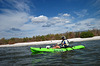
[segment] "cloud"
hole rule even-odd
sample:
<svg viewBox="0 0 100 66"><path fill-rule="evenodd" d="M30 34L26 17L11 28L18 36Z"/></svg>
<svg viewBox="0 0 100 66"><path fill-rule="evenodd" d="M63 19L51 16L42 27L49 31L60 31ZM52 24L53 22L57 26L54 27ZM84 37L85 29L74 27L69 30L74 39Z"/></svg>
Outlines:
<svg viewBox="0 0 100 66"><path fill-rule="evenodd" d="M52 17L50 21L51 21L55 23L70 23L70 22L69 18L63 16L67 13L60 15L61 16L53 17ZM68 16L67 14L66 16Z"/></svg>
<svg viewBox="0 0 100 66"><path fill-rule="evenodd" d="M71 15L66 13L64 14L63 15L63 16L67 16L67 17Z"/></svg>
<svg viewBox="0 0 100 66"><path fill-rule="evenodd" d="M100 24L99 26L100 22L100 19L93 18L89 18L87 19L86 19L79 21L75 23L72 23L65 25L65 28L69 30L67 31L79 31L90 30L96 28L96 29L100 29Z"/></svg>
<svg viewBox="0 0 100 66"><path fill-rule="evenodd" d="M56 23L63 22L67 21L68 20L60 17L54 17L50 19L52 20L52 21Z"/></svg>
<svg viewBox="0 0 100 66"><path fill-rule="evenodd" d="M46 24L41 27L50 27L52 25L50 24Z"/></svg>
<svg viewBox="0 0 100 66"><path fill-rule="evenodd" d="M26 31L34 30L39 28L39 24L41 27L41 24L33 23L35 24L31 23L26 23L28 24L23 24L20 28L21 30Z"/></svg>
<svg viewBox="0 0 100 66"><path fill-rule="evenodd" d="M52 19L57 20L61 19L58 17L53 17Z"/></svg>
<svg viewBox="0 0 100 66"><path fill-rule="evenodd" d="M48 21L48 17L44 16L45 15L41 15L37 17L31 16L30 18L32 22L47 22Z"/></svg>
<svg viewBox="0 0 100 66"><path fill-rule="evenodd" d="M54 34L55 33L63 33L69 31L78 31L91 29L95 28L100 29L100 19L94 18L83 18L86 17L88 14L88 10L86 9L84 9L80 11L76 11L75 10L74 15L78 17L74 17L73 14L74 13L61 13L55 16L51 17L45 16L47 15L42 15L36 16L30 15L31 8L30 8L31 6L29 1L28 3L28 0L1 0L0 4L2 5L0 9L0 38L4 37L8 38L13 37L32 37L34 35L44 35L52 33ZM99 15L100 11L100 10L98 10L95 15ZM76 19L76 23L75 21ZM82 18L84 19L81 19Z"/></svg>
<svg viewBox="0 0 100 66"><path fill-rule="evenodd" d="M30 12L30 7L31 5L34 9L34 5L30 3L32 2L25 0L1 0L0 2L2 6L1 7L5 8L9 8L9 9L23 12ZM30 4L30 5L29 6L29 4Z"/></svg>
<svg viewBox="0 0 100 66"><path fill-rule="evenodd" d="M16 31L22 31L20 29L16 28L12 28L9 30Z"/></svg>
<svg viewBox="0 0 100 66"><path fill-rule="evenodd" d="M10 29L13 28L19 28L25 23L29 20L29 14L26 12L30 11L29 5L28 4L29 2L25 0L24 1L18 0L0 0L1 7L0 8L0 26L1 24L0 29L1 30L5 31Z"/></svg>
<svg viewBox="0 0 100 66"><path fill-rule="evenodd" d="M97 10L96 12L91 15L94 16L98 18L100 18L100 10Z"/></svg>
<svg viewBox="0 0 100 66"><path fill-rule="evenodd" d="M94 7L98 9L100 9L100 0L95 0L95 2L93 4Z"/></svg>
<svg viewBox="0 0 100 66"><path fill-rule="evenodd" d="M91 0L91 2L89 3L91 6L90 5L88 10L89 12L89 16L93 18L93 17L96 18L100 18L100 0Z"/></svg>
<svg viewBox="0 0 100 66"><path fill-rule="evenodd" d="M54 25L49 24L45 23L31 23L25 24L19 29L23 31L24 32L14 33L13 32L12 36L17 36L15 37L20 36L20 37L23 36L30 36L30 37L34 35L44 35L52 33L50 34L54 33L52 34L57 33L63 33L69 31L82 31L95 28L99 28L100 29L99 23L100 25L100 19L91 18L87 18L89 19L86 19L79 21L75 23L65 23L67 24L63 23L57 23ZM11 33L8 34L11 35Z"/></svg>
<svg viewBox="0 0 100 66"><path fill-rule="evenodd" d="M30 8L27 2L23 1L20 1L20 4L19 2L15 0L14 3L17 5L14 7L20 11L24 11L29 12L30 10Z"/></svg>
<svg viewBox="0 0 100 66"><path fill-rule="evenodd" d="M88 15L87 10L88 9L84 9L82 10L77 12L73 12L79 17L77 18L81 18L87 15Z"/></svg>
<svg viewBox="0 0 100 66"><path fill-rule="evenodd" d="M63 16L64 14L61 15L61 16L50 17L50 18L44 15L41 15L36 17L35 16L31 16L29 17L32 23L36 24L35 23L38 23L38 24L41 23L42 27L51 27L51 26L58 26L59 24L66 24L66 23L70 23L69 19L67 19L67 17ZM66 14L66 13L65 13ZM67 16L68 16L68 15Z"/></svg>
<svg viewBox="0 0 100 66"><path fill-rule="evenodd" d="M1 27L0 25L0 30L6 30L12 28L18 28L24 24L24 23L28 21L28 14L23 12L13 12L15 13L11 12L13 13L1 14L0 15L0 21L1 19L0 23Z"/></svg>
<svg viewBox="0 0 100 66"><path fill-rule="evenodd" d="M67 18L71 15L66 13L64 14L60 14L60 17L58 13L58 15L54 17L48 18L48 22L47 20L46 24L43 25L43 27L58 26L63 25L69 23L70 23L70 19L69 18ZM66 15L67 17L65 17Z"/></svg>
<svg viewBox="0 0 100 66"><path fill-rule="evenodd" d="M14 37L18 36L22 36L22 32L21 28L25 23L29 21L29 13L28 13L30 9L28 5L25 1L25 0L23 2L19 0L12 0L14 1L10 0L1 0L0 3L1 7L0 5L0 35L1 37L0 38L4 37L9 38L7 37L12 37L16 36ZM17 34L16 32L17 30Z"/></svg>
<svg viewBox="0 0 100 66"><path fill-rule="evenodd" d="M50 19L56 23L59 22L69 23L69 20L67 18L63 17L63 15L59 17L53 17Z"/></svg>

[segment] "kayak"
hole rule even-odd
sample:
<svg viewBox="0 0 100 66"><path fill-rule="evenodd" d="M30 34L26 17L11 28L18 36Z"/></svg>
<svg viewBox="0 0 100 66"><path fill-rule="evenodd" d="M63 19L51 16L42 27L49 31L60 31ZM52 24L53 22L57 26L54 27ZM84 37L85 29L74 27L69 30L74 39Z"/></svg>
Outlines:
<svg viewBox="0 0 100 66"><path fill-rule="evenodd" d="M78 45L78 46L69 47L65 48L59 48L55 49L49 48L40 48L30 47L31 52L34 52L32 53L37 52L61 52L68 51L72 50L85 48L86 47L82 45Z"/></svg>

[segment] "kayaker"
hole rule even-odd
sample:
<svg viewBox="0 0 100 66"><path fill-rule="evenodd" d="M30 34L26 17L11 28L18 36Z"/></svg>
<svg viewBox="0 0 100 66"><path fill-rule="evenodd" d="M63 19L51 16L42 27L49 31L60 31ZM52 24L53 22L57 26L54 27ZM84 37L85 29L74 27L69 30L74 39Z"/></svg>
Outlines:
<svg viewBox="0 0 100 66"><path fill-rule="evenodd" d="M69 42L64 35L63 37L62 35L62 39L60 47L63 48L69 47Z"/></svg>
<svg viewBox="0 0 100 66"><path fill-rule="evenodd" d="M53 47L53 49L58 48L65 48L69 47L69 42L64 35L63 37L62 35L62 40L60 44L57 43L56 46Z"/></svg>

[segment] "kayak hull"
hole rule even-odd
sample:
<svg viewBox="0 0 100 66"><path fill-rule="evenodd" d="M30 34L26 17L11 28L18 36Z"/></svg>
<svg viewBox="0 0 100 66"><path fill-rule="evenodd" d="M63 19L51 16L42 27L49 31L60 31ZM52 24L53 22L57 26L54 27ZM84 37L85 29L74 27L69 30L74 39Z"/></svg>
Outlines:
<svg viewBox="0 0 100 66"><path fill-rule="evenodd" d="M30 47L31 52L34 52L32 53L37 52L61 52L68 51L72 50L85 48L85 46L81 45L77 45L79 46L76 46L65 48L54 49L50 48L49 49L45 48L40 48Z"/></svg>

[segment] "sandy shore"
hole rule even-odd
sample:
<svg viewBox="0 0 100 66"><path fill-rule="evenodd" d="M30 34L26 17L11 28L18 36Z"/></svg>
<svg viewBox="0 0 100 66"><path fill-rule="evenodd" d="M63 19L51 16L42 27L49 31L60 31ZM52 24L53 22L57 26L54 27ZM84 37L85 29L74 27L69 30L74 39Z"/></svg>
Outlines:
<svg viewBox="0 0 100 66"><path fill-rule="evenodd" d="M47 44L51 44L60 43L62 41L60 40L50 40L48 41L43 41L35 42L31 42L19 43L12 44L0 45L0 47L13 47L20 46L24 46L37 45ZM100 36L94 36L96 37L88 38L76 38L68 39L70 43L71 42L78 42L83 41L96 40L100 40Z"/></svg>

